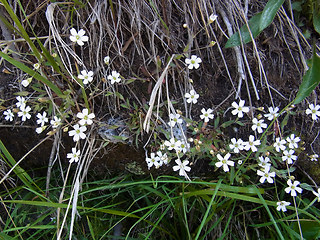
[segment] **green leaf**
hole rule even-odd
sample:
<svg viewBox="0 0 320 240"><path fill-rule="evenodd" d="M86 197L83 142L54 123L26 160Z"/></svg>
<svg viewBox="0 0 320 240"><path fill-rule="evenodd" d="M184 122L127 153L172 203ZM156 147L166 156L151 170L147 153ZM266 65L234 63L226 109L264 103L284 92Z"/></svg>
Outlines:
<svg viewBox="0 0 320 240"><path fill-rule="evenodd" d="M284 2L284 0L269 0L264 9L261 16L260 21L260 31L262 31L269 26L272 22L278 10L282 5Z"/></svg>
<svg viewBox="0 0 320 240"><path fill-rule="evenodd" d="M315 30L320 34L320 5L319 7L316 3L315 6L313 13L313 25Z"/></svg>
<svg viewBox="0 0 320 240"><path fill-rule="evenodd" d="M311 60L311 65L309 69L307 71L304 76L298 92L293 104L297 104L299 103L308 96L309 96L312 91L317 87L320 82L320 57L316 54L314 49L314 51L313 56Z"/></svg>
<svg viewBox="0 0 320 240"><path fill-rule="evenodd" d="M250 33L248 29L247 25L244 25L240 28L241 38L239 32L234 33L228 40L225 46L225 48L228 48L237 46L241 45L241 41L242 42L245 44L251 42L252 40ZM260 33L259 24L262 13L260 12L252 17L248 22L249 27L253 38L257 37Z"/></svg>
<svg viewBox="0 0 320 240"><path fill-rule="evenodd" d="M227 42L224 48L228 48L237 46L241 45L241 42L245 43L244 44L248 43L252 41L252 37L255 38L266 28L271 24L278 10L282 5L284 1L285 0L269 0L265 7L263 11L255 15L248 21L248 26L249 24L250 32L246 24L240 28L241 38L239 32L236 33L231 36Z"/></svg>

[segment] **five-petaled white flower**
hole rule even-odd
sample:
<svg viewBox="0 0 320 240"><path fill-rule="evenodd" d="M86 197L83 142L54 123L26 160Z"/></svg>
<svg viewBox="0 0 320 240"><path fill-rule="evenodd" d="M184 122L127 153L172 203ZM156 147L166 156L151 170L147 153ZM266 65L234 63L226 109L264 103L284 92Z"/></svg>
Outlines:
<svg viewBox="0 0 320 240"><path fill-rule="evenodd" d="M14 114L13 113L11 110L12 109L8 109L2 113L4 114L2 115L5 115L5 120L9 121L13 121Z"/></svg>
<svg viewBox="0 0 320 240"><path fill-rule="evenodd" d="M175 123L182 124L183 121L182 120L180 117L180 114L171 114L169 115L170 119L170 122L167 124L171 127L173 127L177 124Z"/></svg>
<svg viewBox="0 0 320 240"><path fill-rule="evenodd" d="M257 175L262 177L258 180L262 183L264 183L266 179L268 183L272 183L274 182L273 178L275 177L275 172L270 172L270 166L268 167L266 167L262 169L264 171L258 170L257 171Z"/></svg>
<svg viewBox="0 0 320 240"><path fill-rule="evenodd" d="M87 72L86 70L82 70L81 72L82 73L78 75L78 78L82 80L83 80L83 84L89 84L87 83L92 82L93 78L93 71L91 71Z"/></svg>
<svg viewBox="0 0 320 240"><path fill-rule="evenodd" d="M43 132L47 127L48 126L41 126L37 128L36 127L36 132L39 134Z"/></svg>
<svg viewBox="0 0 320 240"><path fill-rule="evenodd" d="M80 154L80 150L77 150L75 146L73 149L72 147L72 153L69 153L67 154L67 158L70 158L69 163L78 162L79 160Z"/></svg>
<svg viewBox="0 0 320 240"><path fill-rule="evenodd" d="M278 152L282 151L286 149L285 145L286 143L286 141L282 139L282 141L280 137L278 137L277 136L276 141L273 145L276 151Z"/></svg>
<svg viewBox="0 0 320 240"><path fill-rule="evenodd" d="M94 122L91 120L95 118L95 114L94 113L90 113L89 115L89 110L86 108L82 110L82 112L77 113L77 117L81 119L80 121L79 119L79 124L83 126L84 125L90 125Z"/></svg>
<svg viewBox="0 0 320 240"><path fill-rule="evenodd" d="M206 111L203 107L201 111L202 113L203 114L199 116L201 117L199 118L204 119L204 122L209 122L210 119L213 119L214 115L213 113L212 115L213 110L210 108L209 107Z"/></svg>
<svg viewBox="0 0 320 240"><path fill-rule="evenodd" d="M37 119L37 124L38 124L42 127L44 126L47 121L48 123L48 118L46 117L47 113L45 111L41 114L42 113L39 113L35 116L39 119Z"/></svg>
<svg viewBox="0 0 320 240"><path fill-rule="evenodd" d="M293 162L293 161L297 160L297 156L293 154L295 153L294 150L290 149L288 152L288 150L284 150L283 153L282 159L283 161L287 161L288 164L292 164Z"/></svg>
<svg viewBox="0 0 320 240"><path fill-rule="evenodd" d="M219 159L219 162L215 163L215 166L219 168L222 166L223 166L223 170L226 172L230 171L228 166L234 166L234 162L230 160L228 160L232 154L228 153L223 157L219 154L217 154L217 158Z"/></svg>
<svg viewBox="0 0 320 240"><path fill-rule="evenodd" d="M257 118L253 118L252 123L253 123L252 128L253 131L256 131L257 129L258 133L262 133L263 132L263 128L267 128L267 124L263 122L265 121L262 119L258 120Z"/></svg>
<svg viewBox="0 0 320 240"><path fill-rule="evenodd" d="M299 137L295 137L295 135L293 134L291 134L290 137L287 137L286 140L287 141L289 145L288 145L290 149L298 148L298 142L300 142L300 138Z"/></svg>
<svg viewBox="0 0 320 240"><path fill-rule="evenodd" d="M314 106L314 104L310 104L308 109L305 110L307 111L305 111L307 115L310 114L311 114L313 120L317 121L318 119L319 116L320 118L320 113L319 108L320 110L320 105L318 105Z"/></svg>
<svg viewBox="0 0 320 240"><path fill-rule="evenodd" d="M32 77L30 77L26 79L21 81L21 84L25 87L26 87L31 83L32 79Z"/></svg>
<svg viewBox="0 0 320 240"><path fill-rule="evenodd" d="M165 165L169 163L168 162L169 159L166 153L162 153L161 151L157 151L157 155L160 159L159 163L161 167L164 163Z"/></svg>
<svg viewBox="0 0 320 240"><path fill-rule="evenodd" d="M265 117L269 119L267 120L271 120L270 121L277 117L279 115L278 110L279 112L279 108L277 107L276 106L273 110L273 107L270 107L268 108L269 112L268 114L264 114Z"/></svg>
<svg viewBox="0 0 320 240"><path fill-rule="evenodd" d="M107 78L108 79L111 81L111 84L114 84L115 82L119 83L121 81L120 74L116 71L112 71L110 76L109 74Z"/></svg>
<svg viewBox="0 0 320 240"><path fill-rule="evenodd" d="M198 69L200 65L201 61L202 62L201 58L196 56L197 55L192 55L190 59L188 58L185 59L185 63L187 64L189 69L194 69L192 68Z"/></svg>
<svg viewBox="0 0 320 240"><path fill-rule="evenodd" d="M148 167L149 170L152 166L156 166L154 167L159 168L160 164L160 157L155 155L155 153L151 153L150 155L150 159L149 157L146 157L146 160Z"/></svg>
<svg viewBox="0 0 320 240"><path fill-rule="evenodd" d="M51 119L50 123L53 129L54 127L54 129L60 126L61 124L61 118L60 118L56 116L54 116L52 120Z"/></svg>
<svg viewBox="0 0 320 240"><path fill-rule="evenodd" d="M287 193L291 193L291 196L297 196L297 193L296 192L300 193L302 192L302 188L301 188L297 186L301 183L299 181L295 181L292 183L291 179L287 179L289 180L287 182L288 186L289 187L285 188L285 192Z"/></svg>
<svg viewBox="0 0 320 240"><path fill-rule="evenodd" d="M269 168L270 170L271 164L269 163L270 161L271 160L267 157L263 158L265 157L261 156L259 158L259 163L258 165L263 168Z"/></svg>
<svg viewBox="0 0 320 240"><path fill-rule="evenodd" d="M110 61L110 57L109 56L105 56L107 57L104 57L104 63L107 65L109 65Z"/></svg>
<svg viewBox="0 0 320 240"><path fill-rule="evenodd" d="M16 98L18 102L17 101L16 106L21 110L23 108L25 108L26 104L26 99L24 97L18 96Z"/></svg>
<svg viewBox="0 0 320 240"><path fill-rule="evenodd" d="M231 140L231 144L229 144L229 147L232 151L232 148L234 153L239 153L242 149L243 151L244 146L243 145L243 140L241 139L235 140L237 139L233 138Z"/></svg>
<svg viewBox="0 0 320 240"><path fill-rule="evenodd" d="M72 42L76 42L78 45L83 46L85 41L86 43L89 39L88 36L85 36L85 31L82 29L81 29L77 32L73 27L70 31L71 34L70 39Z"/></svg>
<svg viewBox="0 0 320 240"><path fill-rule="evenodd" d="M234 115L238 115L239 118L242 118L243 117L243 113L248 113L250 109L249 108L249 107L244 106L245 102L245 100L240 100L238 105L236 102L231 103L233 104L231 105L236 109L232 110L232 114Z"/></svg>
<svg viewBox="0 0 320 240"><path fill-rule="evenodd" d="M164 144L167 148L169 151L175 149L176 151L180 151L181 150L180 145L181 145L181 141L179 140L174 139L176 138L172 138L168 141L167 139L164 143Z"/></svg>
<svg viewBox="0 0 320 240"><path fill-rule="evenodd" d="M313 191L312 191L315 196L317 197L317 201L320 202L320 188L318 188L317 192Z"/></svg>
<svg viewBox="0 0 320 240"><path fill-rule="evenodd" d="M18 112L18 116L22 118L21 120L24 121L26 121L26 119L30 119L31 117L31 115L29 113L31 109L29 106L27 106L21 107L20 105L20 111Z"/></svg>
<svg viewBox="0 0 320 240"><path fill-rule="evenodd" d="M86 135L84 132L87 130L86 126L79 126L79 124L76 124L73 126L74 130L69 131L69 136L73 136L73 141L76 142L80 140L81 139L85 139Z"/></svg>
<svg viewBox="0 0 320 240"><path fill-rule="evenodd" d="M319 155L317 154L313 154L308 157L310 157L310 161L318 161Z"/></svg>
<svg viewBox="0 0 320 240"><path fill-rule="evenodd" d="M255 147L261 144L260 140L254 140L254 136L252 135L250 135L249 138L250 139L246 142L244 142L244 149L247 150L247 151L251 149L253 151L251 152L255 152L257 151L257 147Z"/></svg>
<svg viewBox="0 0 320 240"><path fill-rule="evenodd" d="M287 211L286 206L288 206L292 203L284 201L281 201L277 202L277 209L276 207L277 211L281 211L285 212Z"/></svg>
<svg viewBox="0 0 320 240"><path fill-rule="evenodd" d="M184 141L185 140L181 140L180 149L181 152L186 153L188 150L189 152L190 146L190 144L189 143Z"/></svg>
<svg viewBox="0 0 320 240"><path fill-rule="evenodd" d="M197 102L198 97L199 99L199 94L196 93L195 90L190 90L190 93L186 93L185 96L186 99L187 97L187 102L190 103L196 104Z"/></svg>
<svg viewBox="0 0 320 240"><path fill-rule="evenodd" d="M187 173L186 175L186 171L188 172L192 169L188 166L186 166L190 163L189 162L188 160L184 160L182 163L180 159L179 159L175 160L175 161L177 165L175 166L173 166L173 170L176 171L180 170L179 171L179 175L188 178Z"/></svg>

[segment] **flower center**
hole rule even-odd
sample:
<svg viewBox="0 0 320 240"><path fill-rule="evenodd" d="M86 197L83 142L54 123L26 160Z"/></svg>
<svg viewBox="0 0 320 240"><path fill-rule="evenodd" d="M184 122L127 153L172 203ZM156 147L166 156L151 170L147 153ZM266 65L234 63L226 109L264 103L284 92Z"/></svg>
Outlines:
<svg viewBox="0 0 320 240"><path fill-rule="evenodd" d="M191 64L195 64L195 60L191 60Z"/></svg>
<svg viewBox="0 0 320 240"><path fill-rule="evenodd" d="M81 38L79 37L81 36L77 35L74 37L78 40Z"/></svg>
<svg viewBox="0 0 320 240"><path fill-rule="evenodd" d="M225 159L221 161L223 162L221 163L226 164L227 161Z"/></svg>
<svg viewBox="0 0 320 240"><path fill-rule="evenodd" d="M80 134L80 130L78 128L76 131L77 134Z"/></svg>

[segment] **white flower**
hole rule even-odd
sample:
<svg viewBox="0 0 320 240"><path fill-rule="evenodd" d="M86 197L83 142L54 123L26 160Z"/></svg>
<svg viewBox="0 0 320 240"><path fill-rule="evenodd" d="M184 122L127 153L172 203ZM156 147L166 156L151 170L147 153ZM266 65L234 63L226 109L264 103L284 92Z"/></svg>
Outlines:
<svg viewBox="0 0 320 240"><path fill-rule="evenodd" d="M263 171L259 170L257 170L257 175L262 177L258 180L262 183L264 183L266 179L268 183L272 183L274 182L273 177L275 177L275 172L268 172L270 171L270 167L267 167L263 168Z"/></svg>
<svg viewBox="0 0 320 240"><path fill-rule="evenodd" d="M40 63L37 63L33 64L34 69L38 70L40 67Z"/></svg>
<svg viewBox="0 0 320 240"><path fill-rule="evenodd" d="M238 115L239 118L242 118L243 116L243 112L245 113L249 112L249 107L245 107L244 104L245 104L245 100L240 100L238 105L236 102L231 103L233 104L231 105L235 108L232 112L233 115Z"/></svg>
<svg viewBox="0 0 320 240"><path fill-rule="evenodd" d="M72 153L69 153L67 154L67 158L70 158L69 163L78 162L79 160L80 154L80 150L78 150L74 147L73 149L72 147Z"/></svg>
<svg viewBox="0 0 320 240"><path fill-rule="evenodd" d="M81 72L82 73L78 75L78 78L82 80L83 80L83 84L89 84L87 83L92 82L93 78L93 71L91 71L87 72L86 70L82 70Z"/></svg>
<svg viewBox="0 0 320 240"><path fill-rule="evenodd" d="M229 144L229 146L232 151L232 148L234 153L239 153L242 149L243 151L244 146L243 145L243 140L241 139L236 140L235 138L232 138L231 141L233 143Z"/></svg>
<svg viewBox="0 0 320 240"><path fill-rule="evenodd" d="M290 137L287 137L286 140L288 143L289 148L294 149L294 148L298 148L298 144L296 143L300 142L300 138L299 137L295 137L295 135L293 134L291 134Z"/></svg>
<svg viewBox="0 0 320 240"><path fill-rule="evenodd" d="M39 113L35 116L39 119L37 119L37 124L38 124L42 127L44 126L47 121L48 123L48 118L46 116L47 114L44 110L43 114Z"/></svg>
<svg viewBox="0 0 320 240"><path fill-rule="evenodd" d="M317 191L319 192L312 191L315 196L317 197L317 201L320 202L320 189L319 187Z"/></svg>
<svg viewBox="0 0 320 240"><path fill-rule="evenodd" d="M170 122L167 124L171 127L173 127L177 124L176 123L182 124L183 121L182 120L180 117L180 114L171 114L169 116L170 118Z"/></svg>
<svg viewBox="0 0 320 240"><path fill-rule="evenodd" d="M36 132L39 134L43 132L47 127L48 126L41 126L37 128L36 127Z"/></svg>
<svg viewBox="0 0 320 240"><path fill-rule="evenodd" d="M287 211L286 206L288 206L292 203L284 201L280 201L276 203L278 204L276 205L278 205L276 209L278 210L276 211L281 211L286 212Z"/></svg>
<svg viewBox="0 0 320 240"><path fill-rule="evenodd" d="M8 109L2 113L4 114L2 115L5 115L5 120L9 121L13 121L14 114L13 113L11 110L12 109Z"/></svg>
<svg viewBox="0 0 320 240"><path fill-rule="evenodd" d="M198 69L200 65L201 61L202 62L201 58L197 57L196 55L192 55L190 59L188 58L185 59L185 63L187 64L189 69L194 69L192 68Z"/></svg>
<svg viewBox="0 0 320 240"><path fill-rule="evenodd" d="M214 14L211 14L209 18L209 23L210 23L214 22L217 18L218 16Z"/></svg>
<svg viewBox="0 0 320 240"><path fill-rule="evenodd" d="M50 123L52 126L52 128L56 128L60 126L58 125L61 125L61 118L59 118L56 116L54 116L52 120L51 119Z"/></svg>
<svg viewBox="0 0 320 240"><path fill-rule="evenodd" d="M167 141L166 139L165 143L164 143L168 150L171 150L176 149L174 150L179 151L181 150L180 145L181 145L181 141L180 140L176 141L175 138L171 138L170 141Z"/></svg>
<svg viewBox="0 0 320 240"><path fill-rule="evenodd" d="M187 97L187 102L190 103L196 104L197 102L198 97L199 99L199 94L197 94L194 90L190 90L190 93L186 93L185 96L186 99Z"/></svg>
<svg viewBox="0 0 320 240"><path fill-rule="evenodd" d="M164 163L165 165L168 164L168 160L169 160L167 155L165 152L164 155L161 151L157 151L157 154L160 160L159 163L161 167Z"/></svg>
<svg viewBox="0 0 320 240"><path fill-rule="evenodd" d="M317 121L318 119L319 116L320 118L320 113L319 108L320 110L320 105L318 105L314 106L314 104L310 104L308 109L305 110L307 111L305 111L307 115L310 114L311 114L313 120Z"/></svg>
<svg viewBox="0 0 320 240"><path fill-rule="evenodd" d="M287 193L291 193L291 196L297 196L297 193L296 192L300 193L302 192L302 188L301 188L297 186L301 183L299 181L295 181L292 183L291 179L287 179L289 180L287 182L288 186L289 187L285 188L285 192Z"/></svg>
<svg viewBox="0 0 320 240"><path fill-rule="evenodd" d="M259 120L257 118L253 118L252 123L253 123L252 128L253 131L256 131L257 129L258 133L262 133L263 131L262 127L263 128L267 128L267 124L263 122L265 121L263 119Z"/></svg>
<svg viewBox="0 0 320 240"><path fill-rule="evenodd" d="M152 166L156 166L154 167L159 168L160 164L160 159L159 157L154 154L156 153L151 153L150 156L150 158L147 157L146 160L148 167L149 170Z"/></svg>
<svg viewBox="0 0 320 240"><path fill-rule="evenodd" d="M270 161L271 160L267 157L263 158L265 157L261 156L259 158L259 163L258 165L263 168L269 168L270 170L271 164L269 163Z"/></svg>
<svg viewBox="0 0 320 240"><path fill-rule="evenodd" d="M285 146L286 142L285 140L281 140L281 139L282 138L278 137L277 136L276 141L273 145L276 151L279 152L285 150L286 148Z"/></svg>
<svg viewBox="0 0 320 240"><path fill-rule="evenodd" d="M257 151L257 147L255 147L261 144L260 140L254 140L254 136L252 135L249 136L249 141L245 142L244 143L244 149L247 150L247 151L251 149L253 151L251 152L255 152Z"/></svg>
<svg viewBox="0 0 320 240"><path fill-rule="evenodd" d="M108 78L111 82L111 84L114 84L115 82L119 83L121 81L120 74L116 71L112 71L111 75L108 75L107 80Z"/></svg>
<svg viewBox="0 0 320 240"><path fill-rule="evenodd" d="M297 160L297 156L295 155L294 154L294 150L290 149L289 151L285 150L283 153L284 155L282 156L282 160L285 161L287 161L288 164L292 164L294 159L294 161Z"/></svg>
<svg viewBox="0 0 320 240"><path fill-rule="evenodd" d="M84 139L86 138L86 134L84 133L87 129L86 126L79 126L79 124L76 124L73 126L74 130L69 131L69 136L73 136L73 141L76 142L80 140L78 139Z"/></svg>
<svg viewBox="0 0 320 240"><path fill-rule="evenodd" d="M190 147L190 144L182 140L181 139L180 150L181 151L184 153L187 153L185 152L189 151Z"/></svg>
<svg viewBox="0 0 320 240"><path fill-rule="evenodd" d="M104 57L104 63L107 65L109 65L110 61L110 57L109 56L105 56L107 57Z"/></svg>
<svg viewBox="0 0 320 240"><path fill-rule="evenodd" d="M223 166L223 170L226 172L230 171L228 166L234 166L234 162L230 160L228 160L232 154L228 153L223 157L219 154L217 154L217 157L220 161L216 163L215 164L216 167L221 168L219 167Z"/></svg>
<svg viewBox="0 0 320 240"><path fill-rule="evenodd" d="M32 109L28 106L24 106L26 107L20 107L20 111L18 112L18 116L22 118L21 120L24 121L26 121L26 119L30 119L31 118L31 114L30 116L29 111Z"/></svg>
<svg viewBox="0 0 320 240"><path fill-rule="evenodd" d="M206 111L203 107L201 111L202 113L203 114L199 116L201 117L199 118L204 119L204 122L209 122L210 119L213 119L214 115L213 113L212 115L213 110L210 108L209 107Z"/></svg>
<svg viewBox="0 0 320 240"><path fill-rule="evenodd" d="M18 102L16 104L17 107L20 108L21 111L21 108L25 108L26 104L26 99L24 97L18 96L16 98Z"/></svg>
<svg viewBox="0 0 320 240"><path fill-rule="evenodd" d="M314 154L309 156L311 161L318 161L318 156L319 158L318 154Z"/></svg>
<svg viewBox="0 0 320 240"><path fill-rule="evenodd" d="M86 125L90 125L94 122L91 120L95 118L95 114L94 113L90 113L89 115L89 110L85 108L85 109L82 110L82 112L77 113L77 117L81 119L79 122L80 126L81 124L82 126L88 124Z"/></svg>
<svg viewBox="0 0 320 240"><path fill-rule="evenodd" d="M32 79L32 77L30 77L26 79L21 81L21 84L25 87L26 87L31 83Z"/></svg>
<svg viewBox="0 0 320 240"><path fill-rule="evenodd" d="M186 166L190 163L188 162L190 161L186 160L182 162L180 161L182 160L179 159L175 160L175 161L177 165L175 166L173 166L173 170L176 171L180 170L179 171L179 175L182 176L186 176L184 177L188 178L186 172L186 171L188 172L192 169L188 166Z"/></svg>
<svg viewBox="0 0 320 240"><path fill-rule="evenodd" d="M80 31L78 33L73 27L70 31L71 34L70 39L72 42L76 42L78 45L83 46L85 41L86 43L89 39L88 36L85 36L85 31L82 29L78 30Z"/></svg>
<svg viewBox="0 0 320 240"><path fill-rule="evenodd" d="M270 107L268 108L269 112L268 114L264 114L265 117L269 119L267 120L271 120L270 121L277 117L279 114L278 115L279 108L277 107L276 106L273 110L273 107Z"/></svg>

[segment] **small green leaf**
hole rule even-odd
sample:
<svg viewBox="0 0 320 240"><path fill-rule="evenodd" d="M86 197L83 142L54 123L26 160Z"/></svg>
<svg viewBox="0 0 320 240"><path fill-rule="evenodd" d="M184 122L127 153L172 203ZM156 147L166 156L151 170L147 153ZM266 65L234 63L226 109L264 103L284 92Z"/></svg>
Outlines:
<svg viewBox="0 0 320 240"><path fill-rule="evenodd" d="M228 48L237 46L241 45L241 41L242 42L245 44L251 42L252 40L250 33L248 29L247 25L244 25L240 28L241 38L239 32L234 33L228 40L225 46L225 48ZM260 20L262 13L260 12L252 17L248 22L249 27L253 38L257 37L260 33L259 26Z"/></svg>
<svg viewBox="0 0 320 240"><path fill-rule="evenodd" d="M265 7L263 11L255 15L248 21L248 26L249 24L250 32L246 24L244 25L240 28L241 38L239 32L236 33L231 36L224 47L227 48L238 46L243 42L244 44L248 43L252 41L252 37L255 38L266 28L271 24L278 10L282 5L284 1L285 0L269 0Z"/></svg>
<svg viewBox="0 0 320 240"><path fill-rule="evenodd" d="M297 104L299 103L308 96L309 96L312 91L317 87L320 82L320 57L316 54L314 49L314 51L313 56L311 60L311 65L309 69L307 71L304 76L298 92L293 104Z"/></svg>
<svg viewBox="0 0 320 240"><path fill-rule="evenodd" d="M284 2L284 0L269 0L264 9L261 16L260 21L260 28L259 26L260 31L262 31L269 26L272 22L278 10L282 5Z"/></svg>
<svg viewBox="0 0 320 240"><path fill-rule="evenodd" d="M313 14L313 25L315 30L320 34L320 6L316 6L318 5L316 4Z"/></svg>

